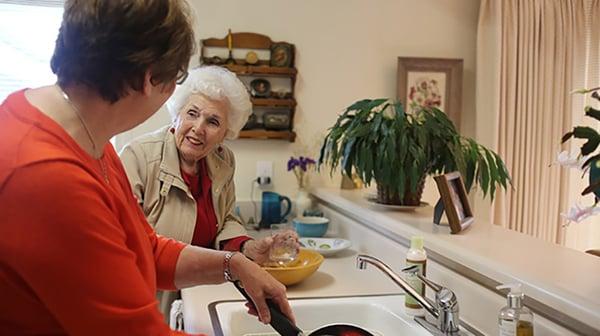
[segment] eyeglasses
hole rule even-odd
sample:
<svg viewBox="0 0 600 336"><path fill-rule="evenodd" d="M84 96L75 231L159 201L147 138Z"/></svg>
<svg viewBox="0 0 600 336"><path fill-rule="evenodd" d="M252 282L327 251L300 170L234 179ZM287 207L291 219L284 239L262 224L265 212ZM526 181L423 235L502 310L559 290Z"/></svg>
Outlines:
<svg viewBox="0 0 600 336"><path fill-rule="evenodd" d="M179 73L177 77L176 82L177 85L181 85L187 78L189 74L190 73L186 70L183 70L185 71Z"/></svg>

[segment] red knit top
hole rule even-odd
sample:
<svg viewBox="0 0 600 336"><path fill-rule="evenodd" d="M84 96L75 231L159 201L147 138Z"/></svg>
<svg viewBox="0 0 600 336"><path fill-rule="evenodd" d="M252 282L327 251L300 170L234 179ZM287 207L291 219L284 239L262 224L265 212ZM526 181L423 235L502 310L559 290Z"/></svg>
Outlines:
<svg viewBox="0 0 600 336"><path fill-rule="evenodd" d="M183 335L169 329L158 309L155 294L157 289L174 289L174 277L176 262L185 245L156 235L146 221L133 195L121 163L112 146L108 144L101 159L107 168L108 184L105 180L99 161L90 156L56 123L30 104L22 91L10 95L0 107L0 296L0 335L42 334L47 335Z"/></svg>

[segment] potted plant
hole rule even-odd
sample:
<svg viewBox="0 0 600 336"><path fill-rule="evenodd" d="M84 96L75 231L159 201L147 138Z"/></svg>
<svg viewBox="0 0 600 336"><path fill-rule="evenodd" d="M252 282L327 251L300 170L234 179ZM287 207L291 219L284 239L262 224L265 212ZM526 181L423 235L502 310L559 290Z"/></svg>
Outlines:
<svg viewBox="0 0 600 336"><path fill-rule="evenodd" d="M484 195L488 194L493 198L497 185L507 188L510 178L504 163L497 154L469 138L461 136L445 113L434 107L425 107L413 113L406 113L400 102L394 102L387 99L365 99L357 102L348 107L339 117L326 136L320 152L319 164L329 164L332 172L341 165L343 175L352 176L353 169L367 186L375 179L377 186L377 202L387 204L419 206L426 176L457 171L462 174L467 190L474 184L478 184L483 191Z"/></svg>
<svg viewBox="0 0 600 336"><path fill-rule="evenodd" d="M600 150L600 134L596 129L586 126L577 126L565 134L562 139L562 144L572 138L587 140L581 146L579 152L573 155L569 155L567 151L561 152L557 160L559 164L567 167L580 169L584 176L589 173L589 184L581 193L582 197L593 193L593 204L586 206L575 205L565 214L561 214L570 222L579 222L588 217L596 214L600 214ZM591 93L591 97L596 100L600 101L600 87L590 89L584 89L575 91L574 93L585 94ZM591 106L585 106L585 115L600 122L600 110L596 109Z"/></svg>

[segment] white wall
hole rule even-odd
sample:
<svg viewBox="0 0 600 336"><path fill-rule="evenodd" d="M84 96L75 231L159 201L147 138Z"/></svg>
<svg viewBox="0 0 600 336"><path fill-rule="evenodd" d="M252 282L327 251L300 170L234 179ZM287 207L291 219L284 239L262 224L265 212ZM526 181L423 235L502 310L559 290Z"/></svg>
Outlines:
<svg viewBox="0 0 600 336"><path fill-rule="evenodd" d="M190 0L197 13L197 38L224 37L229 27L234 32L254 32L267 35L276 41L287 41L296 45L296 66L299 72L296 88L298 105L295 118L295 129L298 135L295 143L272 140L237 140L229 144L236 154L237 168L235 181L239 200L248 200L251 182L255 176L257 160L271 160L274 164L274 190L287 195L296 195L296 185L293 174L286 171L286 162L290 155L306 154L315 158L325 130L335 122L336 114L355 101L363 98L396 97L397 56L460 58L464 59L462 130L468 136L475 136L475 58L478 0L376 0L371 1L359 0L262 0L252 1L240 0L222 1ZM161 113L140 127L117 137L117 148L126 143L134 136L159 127L170 120L165 112ZM425 198L431 202L438 196L434 185L430 183ZM320 183L339 185L339 179L315 179Z"/></svg>

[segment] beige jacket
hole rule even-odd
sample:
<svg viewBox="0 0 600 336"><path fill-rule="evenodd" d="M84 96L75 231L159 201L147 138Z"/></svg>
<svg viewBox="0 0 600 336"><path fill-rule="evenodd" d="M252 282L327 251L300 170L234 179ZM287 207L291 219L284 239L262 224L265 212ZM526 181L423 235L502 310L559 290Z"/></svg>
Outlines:
<svg viewBox="0 0 600 336"><path fill-rule="evenodd" d="M134 193L138 200L148 221L154 228L157 233L190 244L193 237L197 215L196 202L181 175L178 151L176 147L174 135L165 127L135 140L122 149L120 156ZM233 214L235 205L235 194L233 178L235 166L234 155L227 147L220 146L206 157L209 176L212 182L212 197L217 223L217 235L214 248L218 249L221 241L247 234L239 219ZM178 298L178 292L166 292L158 291L157 296L160 310L163 314L167 323L169 323L169 314L172 302Z"/></svg>
<svg viewBox="0 0 600 336"><path fill-rule="evenodd" d="M148 221L154 228L157 233L186 243L191 243L195 226L197 213L196 208L196 202L181 175L178 151L176 147L174 134L169 131L169 126L143 136L124 147L120 155L134 193L138 200ZM221 145L209 154L206 158L209 176L212 182L212 196L215 213L217 220L217 235L214 248L218 249L221 241L248 234L239 220L234 214L235 200L235 193L233 177L235 166L234 155L229 149Z"/></svg>

